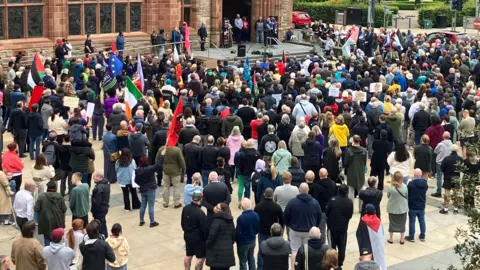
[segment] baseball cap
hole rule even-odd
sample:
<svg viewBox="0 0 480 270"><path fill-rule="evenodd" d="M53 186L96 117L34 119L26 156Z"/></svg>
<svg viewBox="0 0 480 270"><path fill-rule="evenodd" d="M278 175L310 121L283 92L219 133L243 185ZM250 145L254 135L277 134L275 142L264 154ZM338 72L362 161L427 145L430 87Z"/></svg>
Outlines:
<svg viewBox="0 0 480 270"><path fill-rule="evenodd" d="M203 193L202 192L197 190L198 191L194 191L192 196L192 200L195 201L200 201L202 199L203 195Z"/></svg>
<svg viewBox="0 0 480 270"><path fill-rule="evenodd" d="M368 248L362 248L360 252L360 256L371 255L372 253L370 249Z"/></svg>
<svg viewBox="0 0 480 270"><path fill-rule="evenodd" d="M51 234L51 239L56 242L60 242L62 240L64 233L64 229L62 228L58 228L54 230L53 230Z"/></svg>
<svg viewBox="0 0 480 270"><path fill-rule="evenodd" d="M371 204L367 204L365 210L366 208L366 213L369 214L375 214L376 209L374 208L376 207Z"/></svg>

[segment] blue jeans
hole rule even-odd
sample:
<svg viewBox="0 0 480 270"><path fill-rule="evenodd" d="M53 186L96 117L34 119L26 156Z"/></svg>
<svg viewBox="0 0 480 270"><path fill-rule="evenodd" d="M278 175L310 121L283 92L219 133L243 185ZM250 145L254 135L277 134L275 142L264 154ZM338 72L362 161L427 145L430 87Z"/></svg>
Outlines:
<svg viewBox="0 0 480 270"><path fill-rule="evenodd" d="M415 233L415 226L417 216L419 221L420 227L420 239L425 239L426 228L425 217L425 210L409 210L408 214L409 218L409 236L413 239L414 239Z"/></svg>
<svg viewBox="0 0 480 270"><path fill-rule="evenodd" d="M148 202L148 212L150 220L150 224L155 222L154 215L155 194L155 190L151 190L146 192L141 193L141 198L140 217L140 222L144 222L145 209L146 209Z"/></svg>
<svg viewBox="0 0 480 270"><path fill-rule="evenodd" d="M247 244L237 244L237 252L240 263L240 270L247 270L247 261L248 263L248 269L251 270L255 270L255 260L254 256L255 240L254 242Z"/></svg>
<svg viewBox="0 0 480 270"><path fill-rule="evenodd" d="M415 143L416 145L420 145L421 143L421 138L424 133L415 132L414 136L415 138Z"/></svg>
<svg viewBox="0 0 480 270"><path fill-rule="evenodd" d="M436 191L437 193L441 193L442 185L442 179L443 175L441 169L441 164L436 163L436 177L437 187Z"/></svg>
<svg viewBox="0 0 480 270"><path fill-rule="evenodd" d="M262 43L263 41L263 30L259 30L261 31L256 31L256 42L258 43Z"/></svg>
<svg viewBox="0 0 480 270"><path fill-rule="evenodd" d="M244 198L250 198L251 190L251 176L243 176L244 180L243 183L244 181L244 186L245 190L244 193Z"/></svg>
<svg viewBox="0 0 480 270"><path fill-rule="evenodd" d="M208 178L209 174L211 171L211 169L201 169L201 173L203 185L204 189L208 184Z"/></svg>
<svg viewBox="0 0 480 270"><path fill-rule="evenodd" d="M29 147L29 151L30 157L32 160L36 158L40 153L40 146L42 138L42 136L37 136L39 137L29 137L29 142L30 140ZM34 149L35 151L35 156L34 153Z"/></svg>
<svg viewBox="0 0 480 270"><path fill-rule="evenodd" d="M263 270L263 258L260 253L260 249L261 243L269 238L269 235L267 235L259 233L258 236L258 243L259 249L258 247L257 262L257 270Z"/></svg>

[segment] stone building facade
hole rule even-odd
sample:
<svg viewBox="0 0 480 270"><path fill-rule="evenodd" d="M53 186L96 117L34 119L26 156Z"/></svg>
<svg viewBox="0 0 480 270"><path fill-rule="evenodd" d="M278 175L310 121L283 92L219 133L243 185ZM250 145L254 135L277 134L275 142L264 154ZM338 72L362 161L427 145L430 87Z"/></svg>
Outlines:
<svg viewBox="0 0 480 270"><path fill-rule="evenodd" d="M223 17L224 5L244 5L248 3L250 25L253 33L254 22L258 17L279 16L279 35L283 36L285 29L291 25L293 0L2 0L0 4L0 57L5 58L13 56L20 51L26 52L28 58L32 57L35 51L43 50L46 55L53 55L57 39L66 38L74 45L74 55L81 55L86 34L90 34L97 48L107 47L116 38L118 31L123 31L126 38L126 53L133 53L139 51L149 51L150 37L151 32L163 29L168 33L176 26L180 25L182 21L188 21L191 31L192 46L198 46L197 30L203 21L207 26L208 36L208 42L219 44Z"/></svg>

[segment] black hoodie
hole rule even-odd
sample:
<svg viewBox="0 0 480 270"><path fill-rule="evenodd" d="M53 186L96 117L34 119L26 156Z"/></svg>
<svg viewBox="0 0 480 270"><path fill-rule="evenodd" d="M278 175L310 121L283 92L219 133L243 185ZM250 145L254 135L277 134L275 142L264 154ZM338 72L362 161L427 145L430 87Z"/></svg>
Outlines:
<svg viewBox="0 0 480 270"><path fill-rule="evenodd" d="M107 260L113 263L116 259L115 255L113 250L107 242L101 239L88 239L80 244L79 248L84 258L82 266L83 269L105 269L105 261Z"/></svg>
<svg viewBox="0 0 480 270"><path fill-rule="evenodd" d="M264 270L289 270L289 255L291 252L290 243L280 236L274 236L276 237L271 237L261 243L260 248L260 253L263 258L264 265L263 266Z"/></svg>
<svg viewBox="0 0 480 270"><path fill-rule="evenodd" d="M256 162L260 157L260 155L256 149L252 148L245 148L240 155L239 161L238 164L238 169L241 174L245 177L250 178L252 174L255 170L255 166Z"/></svg>
<svg viewBox="0 0 480 270"><path fill-rule="evenodd" d="M72 142L71 151L71 155L69 164L73 172L87 172L88 168L88 159L95 160L95 155L91 148L92 144L87 141L76 141Z"/></svg>
<svg viewBox="0 0 480 270"><path fill-rule="evenodd" d="M325 253L329 247L320 239L308 239L308 270L323 270L322 264L323 257ZM304 245L301 245L296 256L296 265L295 269L306 269L305 264L305 256Z"/></svg>
<svg viewBox="0 0 480 270"><path fill-rule="evenodd" d="M312 187L312 195L319 203L323 212L325 212L327 204L330 199L331 198L337 194L337 189L336 184L333 180L329 178L325 178L315 182L314 183Z"/></svg>

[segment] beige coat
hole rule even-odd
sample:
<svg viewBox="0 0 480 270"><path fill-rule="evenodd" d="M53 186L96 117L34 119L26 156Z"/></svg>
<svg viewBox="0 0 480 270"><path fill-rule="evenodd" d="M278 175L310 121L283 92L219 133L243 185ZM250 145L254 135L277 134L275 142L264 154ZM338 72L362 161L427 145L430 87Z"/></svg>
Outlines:
<svg viewBox="0 0 480 270"><path fill-rule="evenodd" d="M15 265L17 270L42 270L46 269L46 263L43 257L43 248L40 243L36 238L25 238L21 237L13 242L11 252L11 257L12 261Z"/></svg>
<svg viewBox="0 0 480 270"><path fill-rule="evenodd" d="M0 171L0 215L10 215L12 212L10 197L13 193L10 188L8 179L3 171Z"/></svg>

